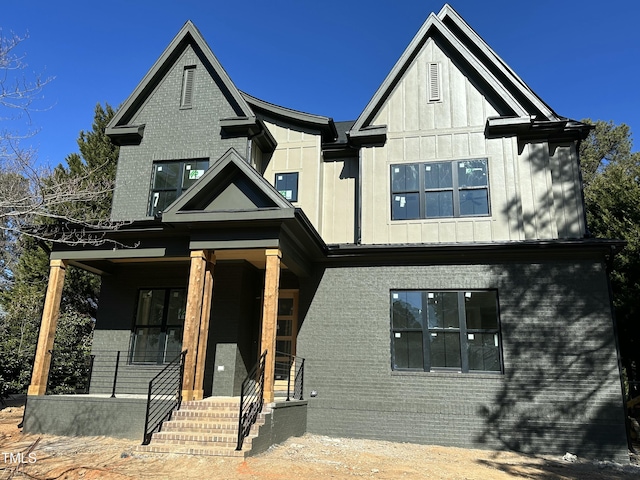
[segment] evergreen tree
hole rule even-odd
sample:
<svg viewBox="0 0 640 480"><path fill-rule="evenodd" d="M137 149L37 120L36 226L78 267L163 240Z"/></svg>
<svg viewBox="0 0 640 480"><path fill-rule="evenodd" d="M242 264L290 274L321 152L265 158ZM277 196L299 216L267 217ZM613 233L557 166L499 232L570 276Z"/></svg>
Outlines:
<svg viewBox="0 0 640 480"><path fill-rule="evenodd" d="M585 187L585 199L589 229L592 235L599 238L621 239L627 242L626 247L615 256L611 273L611 278L622 360L629 378L640 381L640 306L637 300L640 296L640 153L632 153L632 137L628 126L624 124L616 125L610 122L584 120L584 122L593 124L594 128L580 149L581 164Z"/></svg>

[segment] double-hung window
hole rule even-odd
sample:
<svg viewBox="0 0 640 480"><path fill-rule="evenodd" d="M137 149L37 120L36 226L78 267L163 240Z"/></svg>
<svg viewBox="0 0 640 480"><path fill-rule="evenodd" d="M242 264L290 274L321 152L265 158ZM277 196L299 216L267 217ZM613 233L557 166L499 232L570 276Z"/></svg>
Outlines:
<svg viewBox="0 0 640 480"><path fill-rule="evenodd" d="M493 290L481 291L443 291L397 290L391 292L391 340L392 366L394 370L417 370L421 371L448 370L464 372L502 372L502 367L497 292Z"/></svg>
<svg viewBox="0 0 640 480"><path fill-rule="evenodd" d="M423 219L445 217L457 217L489 215L489 198L488 165L487 159L472 159L441 162L433 162L391 165L391 220Z"/></svg>
<svg viewBox="0 0 640 480"><path fill-rule="evenodd" d="M159 215L172 203L188 188L197 180L202 176L209 165L208 159L196 159L185 161L165 161L157 162L153 164L149 210L149 216Z"/></svg>

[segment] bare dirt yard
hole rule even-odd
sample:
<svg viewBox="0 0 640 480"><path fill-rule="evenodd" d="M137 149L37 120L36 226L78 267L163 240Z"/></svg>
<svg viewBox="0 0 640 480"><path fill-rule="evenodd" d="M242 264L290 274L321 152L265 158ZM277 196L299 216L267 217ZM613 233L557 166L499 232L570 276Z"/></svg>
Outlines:
<svg viewBox="0 0 640 480"><path fill-rule="evenodd" d="M599 479L640 480L640 466L580 460L569 462L560 458L527 456L508 452L500 452L328 437L313 435L289 439L286 443L273 447L265 453L245 460L228 458L148 454L136 453L137 442L103 437L59 437L47 435L24 435L17 426L22 419L23 406L11 406L0 411L0 478L51 480L57 479L112 480L137 479L236 479L303 480L367 478L395 480L402 479L460 479L497 480L510 478L559 480L564 479L594 480Z"/></svg>

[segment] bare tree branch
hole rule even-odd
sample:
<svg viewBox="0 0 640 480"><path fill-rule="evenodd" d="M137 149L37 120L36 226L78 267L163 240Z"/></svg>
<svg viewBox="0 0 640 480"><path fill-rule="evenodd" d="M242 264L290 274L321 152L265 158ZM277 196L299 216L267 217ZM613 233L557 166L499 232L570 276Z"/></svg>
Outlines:
<svg viewBox="0 0 640 480"><path fill-rule="evenodd" d="M22 147L36 132L32 130L25 133L5 127L34 110L36 100L40 100L43 87L54 79L38 77L30 80L21 74L26 67L23 55L18 54L18 47L26 38L12 33L5 37L0 29L0 241L6 249L7 242L13 241L21 235L28 235L37 239L75 245L97 245L105 243L119 243L106 238L106 232L116 229L123 224L109 221L100 210L91 207L100 203L109 204L113 188L113 180L107 175L101 175L100 170L110 160L104 159L105 164L88 166L80 173L71 174L62 167L53 169L38 162L37 153L32 147Z"/></svg>

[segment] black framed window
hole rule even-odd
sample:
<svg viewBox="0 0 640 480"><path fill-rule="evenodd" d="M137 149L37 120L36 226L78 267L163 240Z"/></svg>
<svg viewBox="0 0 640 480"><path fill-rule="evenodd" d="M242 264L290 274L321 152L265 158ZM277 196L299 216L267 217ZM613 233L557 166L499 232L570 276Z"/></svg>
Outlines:
<svg viewBox="0 0 640 480"><path fill-rule="evenodd" d="M502 361L497 292L493 290L481 291L448 291L396 290L391 292L391 337L392 369L397 370L418 370L422 371L449 370L464 372L502 372Z"/></svg>
<svg viewBox="0 0 640 480"><path fill-rule="evenodd" d="M129 359L130 363L166 363L171 361L181 352L183 328L186 310L186 288L153 288L139 290L135 321L131 341Z"/></svg>
<svg viewBox="0 0 640 480"><path fill-rule="evenodd" d="M429 218L475 216L490 215L489 204L488 159L472 159L441 162L433 162L391 165L391 220L424 219Z"/></svg>
<svg viewBox="0 0 640 480"><path fill-rule="evenodd" d="M155 162L153 166L149 210L149 216L159 215L187 189L201 177L208 168L209 164L209 159L193 159L195 160L175 161L167 161Z"/></svg>
<svg viewBox="0 0 640 480"><path fill-rule="evenodd" d="M291 172L289 173L277 173L275 176L275 187L280 193L286 199L291 202L298 202L298 182L299 172Z"/></svg>

